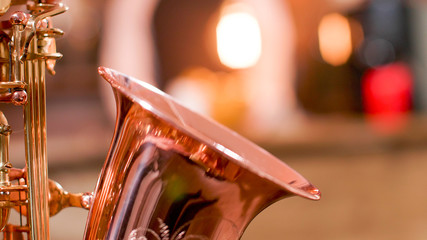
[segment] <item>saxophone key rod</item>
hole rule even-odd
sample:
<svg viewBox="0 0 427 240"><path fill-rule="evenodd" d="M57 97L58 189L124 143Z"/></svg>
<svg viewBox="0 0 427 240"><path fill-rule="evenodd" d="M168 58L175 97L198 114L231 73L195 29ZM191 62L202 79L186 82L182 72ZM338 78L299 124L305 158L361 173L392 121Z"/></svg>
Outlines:
<svg viewBox="0 0 427 240"><path fill-rule="evenodd" d="M6 118L0 110L0 186L10 186L9 176L8 175L10 167L9 156L9 141L11 130ZM9 203L9 192L5 191L0 191L0 226L0 230L5 229L4 228L7 223L9 216L10 210L8 206L2 208L1 203Z"/></svg>

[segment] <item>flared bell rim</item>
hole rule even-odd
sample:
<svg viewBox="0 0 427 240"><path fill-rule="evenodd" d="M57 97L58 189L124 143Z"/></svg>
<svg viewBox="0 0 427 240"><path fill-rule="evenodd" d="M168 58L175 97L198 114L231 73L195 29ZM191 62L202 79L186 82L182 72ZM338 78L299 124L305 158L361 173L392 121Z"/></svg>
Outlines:
<svg viewBox="0 0 427 240"><path fill-rule="evenodd" d="M319 200L321 195L319 189L314 186L298 173L283 162L252 142L233 131L209 118L196 113L179 103L166 93L149 84L131 77L112 69L104 67L99 67L97 72L116 90L131 100L139 103L142 107L156 116L192 137L202 142L216 151L224 155L231 161L239 166L249 170L281 187L285 190L299 196L314 200Z"/></svg>

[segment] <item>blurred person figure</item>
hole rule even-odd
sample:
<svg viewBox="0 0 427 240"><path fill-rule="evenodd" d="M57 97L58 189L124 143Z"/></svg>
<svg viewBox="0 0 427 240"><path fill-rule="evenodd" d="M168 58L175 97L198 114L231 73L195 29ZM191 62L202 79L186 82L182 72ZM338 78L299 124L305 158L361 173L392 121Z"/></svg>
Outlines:
<svg viewBox="0 0 427 240"><path fill-rule="evenodd" d="M258 1L254 0L242 0L238 1L251 7L260 27L262 42L262 52L257 63L253 66L243 69L227 69L227 71L236 71L243 80L241 86L244 92L243 97L247 107L242 124L242 128L247 128L258 135L269 135L275 133L282 128L292 129L295 125L298 114L298 108L295 93L294 81L295 77L294 44L294 25L288 9L283 0ZM156 0L139 1L135 0L111 0L106 4L103 35L100 51L100 65L112 68L152 84L156 86L157 64L156 44L153 37L153 17L160 1ZM113 98L104 83L102 90L108 105L113 106ZM177 61L187 56L177 56ZM183 94L188 96L194 93L194 91ZM190 97L186 104L194 102ZM198 97L205 94L197 93ZM109 107L113 113L114 107Z"/></svg>
<svg viewBox="0 0 427 240"><path fill-rule="evenodd" d="M153 15L159 0L146 0L142 1L134 0L110 0L106 2L100 50L99 63L102 66L108 67L142 80L152 85L156 85L155 80L155 50L153 41L151 28ZM101 92L109 112L113 119L115 119L115 104L110 85L106 82L102 80L101 87Z"/></svg>

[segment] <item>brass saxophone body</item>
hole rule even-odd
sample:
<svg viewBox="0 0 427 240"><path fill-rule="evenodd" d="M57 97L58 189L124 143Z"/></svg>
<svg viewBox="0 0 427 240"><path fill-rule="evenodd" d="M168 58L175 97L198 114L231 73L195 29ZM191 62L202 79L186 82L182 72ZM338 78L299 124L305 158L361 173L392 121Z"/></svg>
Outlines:
<svg viewBox="0 0 427 240"><path fill-rule="evenodd" d="M68 8L61 3L49 3L45 1L7 1L0 1L0 12L2 16L0 38L0 62L1 66L0 83L0 102L14 104L23 108L25 135L26 168L22 170L13 169L7 155L7 142L11 131L6 119L2 123L2 129L8 129L8 131L1 131L2 136L0 145L3 153L0 169L3 175L10 175L1 178L0 190L2 197L1 201L2 213L8 212L10 208L17 208L21 214L28 217L27 223L22 223L18 226L12 225L7 225L7 214L3 214L1 227L3 231L4 239L11 239L22 238L26 234L28 239L49 239L49 193L46 148L46 118L45 89L45 75L46 69L53 73L56 60L62 57L55 49L55 38L63 34L61 30L53 28L50 17L54 16L63 12ZM3 118L5 119L4 113L0 112Z"/></svg>
<svg viewBox="0 0 427 240"><path fill-rule="evenodd" d="M13 168L9 156L9 138L13 130L0 110L0 228L3 233L3 239L49 239L49 217L70 206L89 209L84 239L145 239L168 240L201 239L239 239L249 223L260 211L281 198L296 195L315 200L320 199L320 192L300 175L273 156L237 134L214 122L187 109L156 88L108 68L100 68L99 72L111 85L115 93L117 109L117 118L115 130L108 156L100 175L94 193L68 193L57 183L48 179L46 148L45 71L54 74L55 61L62 56L55 49L55 38L63 34L61 30L54 28L50 17L65 12L68 8L58 1L25 0L5 1L0 0L0 13L2 17L0 33L0 103L17 105L23 107L25 131L26 165L24 169ZM17 210L26 220L17 225L7 222L11 209ZM10 11L19 6L24 10Z"/></svg>
<svg viewBox="0 0 427 240"><path fill-rule="evenodd" d="M99 180L86 228L86 239L239 239L249 222L264 208L281 198L293 195L298 195L311 199L318 199L320 195L319 191L300 175L270 154L228 129L187 109L162 92L147 84L110 69L100 67L100 74L113 86L117 104L117 124L110 151Z"/></svg>

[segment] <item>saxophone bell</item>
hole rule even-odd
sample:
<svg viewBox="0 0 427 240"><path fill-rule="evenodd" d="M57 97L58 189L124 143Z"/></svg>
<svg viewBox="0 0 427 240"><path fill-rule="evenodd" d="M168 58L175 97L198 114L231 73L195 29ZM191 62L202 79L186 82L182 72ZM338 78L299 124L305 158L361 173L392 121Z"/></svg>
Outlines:
<svg viewBox="0 0 427 240"><path fill-rule="evenodd" d="M304 178L278 159L232 131L187 109L159 90L147 84L110 69L100 67L99 72L111 85L115 93L117 108L117 118L116 127L109 154L98 181L93 205L90 211L84 239L239 239L248 224L260 211L281 198L297 195L310 199L316 200L320 198L320 192Z"/></svg>
<svg viewBox="0 0 427 240"><path fill-rule="evenodd" d="M277 200L295 195L314 200L320 199L320 191L287 165L238 134L211 120L193 112L152 86L108 68L99 67L99 72L112 86L116 97L117 117L115 129L108 156L102 170L94 193L68 193L58 183L48 179L46 139L46 71L54 74L55 63L62 55L56 52L55 38L64 33L52 26L51 17L66 11L67 7L58 0L0 0L0 103L10 103L22 107L23 113L26 166L22 169L13 168L9 160L9 137L12 131L4 115L0 110L0 229L5 240L20 239L49 240L49 218L68 206L89 209L84 239L126 239L131 240L144 239L167 240L202 239L239 239L250 221L262 210ZM8 223L10 208L20 213L20 223Z"/></svg>

